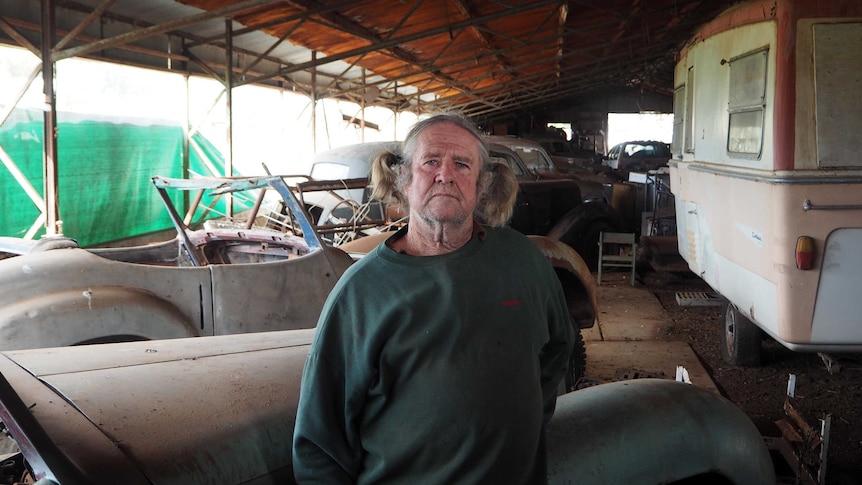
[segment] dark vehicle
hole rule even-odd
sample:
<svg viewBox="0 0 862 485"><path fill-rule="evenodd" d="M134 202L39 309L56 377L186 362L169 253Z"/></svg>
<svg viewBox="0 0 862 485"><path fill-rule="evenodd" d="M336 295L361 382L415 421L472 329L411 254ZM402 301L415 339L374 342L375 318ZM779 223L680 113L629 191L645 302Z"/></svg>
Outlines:
<svg viewBox="0 0 862 485"><path fill-rule="evenodd" d="M610 168L626 174L630 172L645 172L667 166L671 155L669 144L658 141L631 141L614 145L602 163Z"/></svg>
<svg viewBox="0 0 862 485"><path fill-rule="evenodd" d="M525 139L506 137L490 137L489 149L493 160L506 163L512 168L519 180L519 192L513 217L510 223L511 227L525 234L536 234L562 241L577 251L590 268L595 268L598 255L598 239L601 232L622 231L622 222L618 213L608 202L609 186L594 180L576 177L556 170L547 154L539 144Z"/></svg>

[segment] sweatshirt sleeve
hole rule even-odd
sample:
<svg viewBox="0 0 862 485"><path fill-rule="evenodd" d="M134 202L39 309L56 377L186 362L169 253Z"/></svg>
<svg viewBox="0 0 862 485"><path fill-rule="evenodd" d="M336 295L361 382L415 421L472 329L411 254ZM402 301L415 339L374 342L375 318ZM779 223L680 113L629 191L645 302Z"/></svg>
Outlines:
<svg viewBox="0 0 862 485"><path fill-rule="evenodd" d="M300 389L300 395L294 432L292 461L296 480L300 484L311 483L342 484L355 483L361 460L361 446L355 423L357 410L353 409L356 398L348 388L348 380L345 376L345 356L348 352L346 339L341 339L341 325L333 325L337 313L325 308L318 325L318 329L304 368Z"/></svg>
<svg viewBox="0 0 862 485"><path fill-rule="evenodd" d="M553 414L555 407L559 383L565 377L574 344L574 332L563 292L556 277L553 276L553 284L548 303L547 316L548 322L549 338L540 354L541 379L544 407L544 421L546 424Z"/></svg>

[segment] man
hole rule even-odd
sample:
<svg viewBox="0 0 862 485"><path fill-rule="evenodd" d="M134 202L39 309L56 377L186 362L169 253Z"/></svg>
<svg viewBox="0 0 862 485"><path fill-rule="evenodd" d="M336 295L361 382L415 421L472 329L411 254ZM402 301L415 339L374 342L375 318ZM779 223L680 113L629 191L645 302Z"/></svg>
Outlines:
<svg viewBox="0 0 862 485"><path fill-rule="evenodd" d="M447 112L418 122L403 141L401 160L391 154L376 159L372 176L376 196L409 212L409 224L352 266L341 278L324 306L304 371L294 439L293 460L296 479L301 483L394 483L417 484L484 483L546 483L547 477L543 427L554 410L558 382L563 377L573 343L573 332L559 280L543 255L525 236L502 226L510 216L518 184L508 166L491 163L482 134L465 117Z"/></svg>

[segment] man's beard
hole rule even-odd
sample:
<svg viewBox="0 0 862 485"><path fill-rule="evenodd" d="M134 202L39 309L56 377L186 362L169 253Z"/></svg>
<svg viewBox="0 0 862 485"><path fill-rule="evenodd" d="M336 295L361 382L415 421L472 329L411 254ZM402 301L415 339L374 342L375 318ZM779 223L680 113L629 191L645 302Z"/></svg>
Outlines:
<svg viewBox="0 0 862 485"><path fill-rule="evenodd" d="M437 217L423 212L419 214L420 219L430 225L443 224L451 224L460 225L467 221L468 216L464 214L458 214L446 217Z"/></svg>

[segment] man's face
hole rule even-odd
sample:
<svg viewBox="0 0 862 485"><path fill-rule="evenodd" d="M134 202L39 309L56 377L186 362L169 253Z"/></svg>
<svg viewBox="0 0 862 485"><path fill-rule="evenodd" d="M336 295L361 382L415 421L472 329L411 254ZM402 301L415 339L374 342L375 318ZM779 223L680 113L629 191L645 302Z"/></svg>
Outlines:
<svg viewBox="0 0 862 485"><path fill-rule="evenodd" d="M411 165L412 181L403 189L409 202L411 217L417 216L427 222L448 223L462 223L470 219L477 202L477 191L481 165L479 142L466 130L450 123L442 123L426 128L417 139L415 155Z"/></svg>

